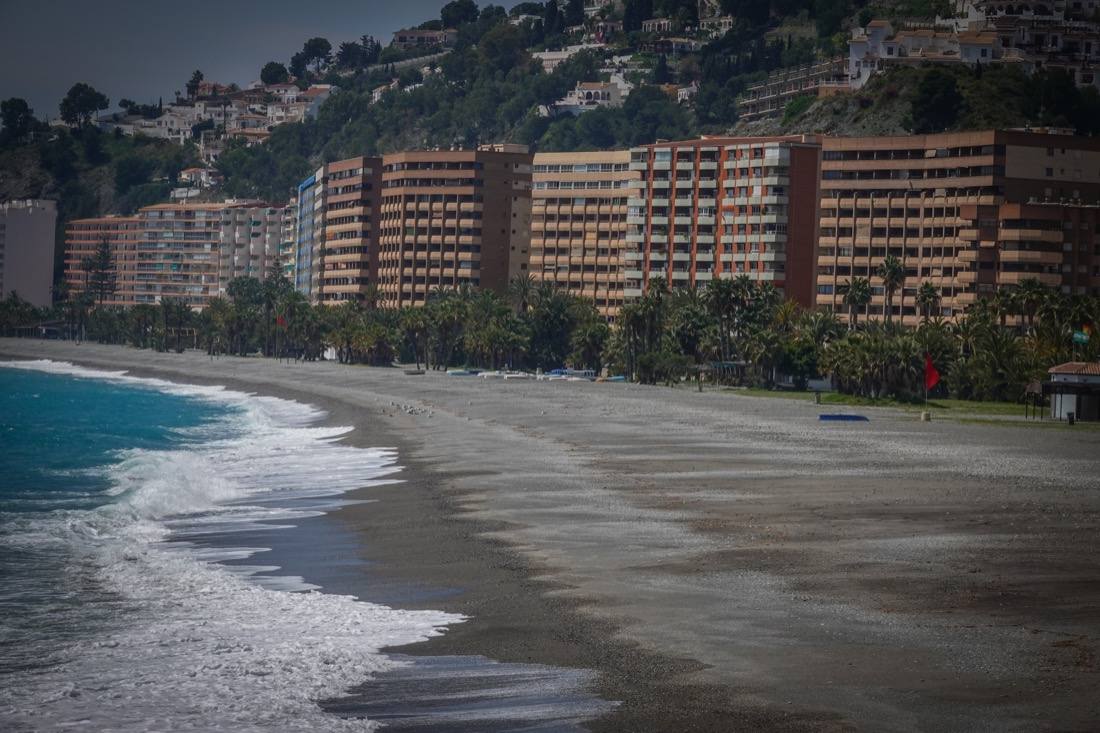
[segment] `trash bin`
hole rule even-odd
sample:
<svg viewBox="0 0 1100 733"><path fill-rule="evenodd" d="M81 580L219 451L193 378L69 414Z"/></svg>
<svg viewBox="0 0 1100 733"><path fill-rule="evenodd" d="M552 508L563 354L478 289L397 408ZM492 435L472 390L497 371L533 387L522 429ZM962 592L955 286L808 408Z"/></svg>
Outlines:
<svg viewBox="0 0 1100 733"><path fill-rule="evenodd" d="M821 403L821 395L820 391L815 391L814 394L814 400L815 404L820 405Z"/></svg>
<svg viewBox="0 0 1100 733"><path fill-rule="evenodd" d="M1067 415L1068 424L1071 426L1075 424L1075 420L1076 416L1075 412L1068 412Z"/></svg>

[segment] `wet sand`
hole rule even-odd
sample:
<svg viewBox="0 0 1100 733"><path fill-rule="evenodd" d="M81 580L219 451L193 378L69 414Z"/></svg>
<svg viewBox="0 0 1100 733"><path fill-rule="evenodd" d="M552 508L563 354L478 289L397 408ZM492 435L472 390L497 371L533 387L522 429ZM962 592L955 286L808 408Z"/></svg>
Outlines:
<svg viewBox="0 0 1100 733"><path fill-rule="evenodd" d="M819 408L807 402L628 385L529 382L405 375L399 370L153 353L123 348L0 339L0 354L70 360L100 368L124 368L182 381L225 384L319 404L335 423L356 425L352 441L400 448L403 483L371 490L377 502L345 508L335 516L364 536L364 556L378 576L430 590L422 600L405 594L402 604L461 612L473 617L441 637L400 651L415 655L482 655L499 660L597 670L597 692L623 704L589 725L594 730L1097 730L1100 722L1100 432L917 421L910 415L874 409L869 423L818 423Z"/></svg>

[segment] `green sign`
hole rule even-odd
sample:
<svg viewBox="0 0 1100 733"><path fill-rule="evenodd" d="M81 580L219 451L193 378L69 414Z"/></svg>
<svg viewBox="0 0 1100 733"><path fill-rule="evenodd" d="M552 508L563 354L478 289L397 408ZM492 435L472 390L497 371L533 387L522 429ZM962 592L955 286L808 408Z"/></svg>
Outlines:
<svg viewBox="0 0 1100 733"><path fill-rule="evenodd" d="M1089 341L1089 334L1085 332L1078 331L1073 333L1073 342L1076 344L1087 344Z"/></svg>

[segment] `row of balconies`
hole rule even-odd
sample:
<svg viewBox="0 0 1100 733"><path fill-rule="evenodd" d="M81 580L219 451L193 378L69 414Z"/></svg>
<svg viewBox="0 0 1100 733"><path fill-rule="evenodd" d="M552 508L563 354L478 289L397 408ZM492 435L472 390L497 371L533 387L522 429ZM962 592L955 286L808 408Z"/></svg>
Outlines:
<svg viewBox="0 0 1100 733"><path fill-rule="evenodd" d="M890 246L896 247L919 246L943 247L948 246L961 246L965 244L955 237L911 237L897 238L861 236L855 237L823 237L818 238L820 246Z"/></svg>
<svg viewBox="0 0 1100 733"><path fill-rule="evenodd" d="M755 242L764 243L778 243L787 241L787 234L776 232L777 233L729 234L723 234L720 238L721 244L738 244Z"/></svg>
<svg viewBox="0 0 1100 733"><path fill-rule="evenodd" d="M889 219L864 219L851 217L837 218L823 216L818 219L822 228L838 228L842 227L857 228L893 228L910 229L914 228L914 224L919 224L921 229L926 228L936 228L953 227L957 230L971 223L969 220L953 217L902 219L893 218ZM976 238L978 234L977 229L967 228Z"/></svg>

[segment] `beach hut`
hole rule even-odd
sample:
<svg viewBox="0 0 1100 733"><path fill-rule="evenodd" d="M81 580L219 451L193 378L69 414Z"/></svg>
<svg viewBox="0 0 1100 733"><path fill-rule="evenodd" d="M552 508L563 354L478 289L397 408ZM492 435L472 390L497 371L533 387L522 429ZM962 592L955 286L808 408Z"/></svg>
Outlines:
<svg viewBox="0 0 1100 733"><path fill-rule="evenodd" d="M1100 362L1069 362L1052 367L1048 371L1049 380L1043 384L1043 394L1050 395L1051 417L1057 419L1099 421L1100 417Z"/></svg>

